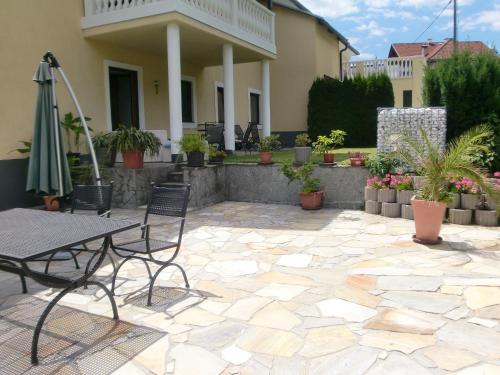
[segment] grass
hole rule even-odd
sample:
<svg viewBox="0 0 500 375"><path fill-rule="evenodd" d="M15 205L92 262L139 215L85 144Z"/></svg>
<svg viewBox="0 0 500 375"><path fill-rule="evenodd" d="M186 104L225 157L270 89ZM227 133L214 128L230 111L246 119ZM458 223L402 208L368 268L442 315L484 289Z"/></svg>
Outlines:
<svg viewBox="0 0 500 375"><path fill-rule="evenodd" d="M255 163L260 161L258 151L252 151L254 152L243 154L231 155L226 158L224 162L231 163ZM341 148L334 151L335 157L335 161L338 163L348 159L348 152L359 152L368 154L372 154L376 152L376 148ZM278 163L293 162L294 156L293 148L288 150L284 150L273 152L273 162ZM312 153L312 162L316 164L324 161L322 155Z"/></svg>

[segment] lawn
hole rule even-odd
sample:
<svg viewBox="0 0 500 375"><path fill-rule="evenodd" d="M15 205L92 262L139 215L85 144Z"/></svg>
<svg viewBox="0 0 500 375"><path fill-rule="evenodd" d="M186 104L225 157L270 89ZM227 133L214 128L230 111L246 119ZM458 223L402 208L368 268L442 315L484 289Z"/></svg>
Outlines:
<svg viewBox="0 0 500 375"><path fill-rule="evenodd" d="M239 152L235 155L231 155L226 158L224 162L233 163L254 163L259 162L259 153L256 151L245 153ZM348 159L348 152L360 152L368 154L372 154L376 152L376 148L341 148L334 151L335 155L335 161L339 163L347 159ZM273 161L277 163L293 162L294 154L293 149L284 150L273 152ZM323 161L322 155L314 154L312 156L312 163L319 163Z"/></svg>

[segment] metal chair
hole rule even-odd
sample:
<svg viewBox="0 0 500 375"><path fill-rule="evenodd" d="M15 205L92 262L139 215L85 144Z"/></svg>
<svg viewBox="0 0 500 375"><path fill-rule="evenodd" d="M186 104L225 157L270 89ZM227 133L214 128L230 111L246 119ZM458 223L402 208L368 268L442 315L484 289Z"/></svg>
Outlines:
<svg viewBox="0 0 500 375"><path fill-rule="evenodd" d="M71 207L69 211L71 214L75 214L75 211L93 211L100 216L109 218L111 214L112 193L113 189L113 181L108 185L75 185L73 191ZM37 259L35 261L46 261L45 269L44 273L48 273L51 262L56 261L65 261L73 259L76 269L80 268L77 257L81 252L89 252L94 253L92 259L98 254L98 250L90 249L86 244L79 247L61 251L48 256ZM114 269L116 265L109 252L108 256ZM91 262L91 261L88 261L86 273Z"/></svg>
<svg viewBox="0 0 500 375"><path fill-rule="evenodd" d="M190 185L179 185L155 186L152 183L151 192L145 215L144 223L141 227L142 234L140 239L123 243L115 244L111 243L111 248L115 254L124 259L117 267L113 275L111 293L114 294L116 278L122 266L128 261L134 259L140 260L146 265L150 280L147 305L151 306L152 295L154 284L159 274L166 268L170 266L174 266L180 270L185 282L186 288L190 287L185 271L180 265L174 262L180 250L188 203L190 190ZM154 215L171 217L175 217L180 219L178 239L174 242L154 239L150 237L150 232L151 224L148 224L149 215ZM153 254L160 251L168 250L173 248L173 253L167 261L162 261L154 258ZM153 263L161 267L152 275L148 262Z"/></svg>
<svg viewBox="0 0 500 375"><path fill-rule="evenodd" d="M242 145L242 149L246 151L256 150L259 142L260 142L259 131L258 133L257 123L255 123L249 122L249 123L245 131L243 139L241 143Z"/></svg>
<svg viewBox="0 0 500 375"><path fill-rule="evenodd" d="M240 125L236 124L235 127L235 142L236 150L241 150L242 148L242 144L244 137L244 133Z"/></svg>
<svg viewBox="0 0 500 375"><path fill-rule="evenodd" d="M221 124L215 124L217 125L212 125L208 127L207 128L206 139L209 145L210 144L216 144L218 149L222 149L224 145L224 126Z"/></svg>

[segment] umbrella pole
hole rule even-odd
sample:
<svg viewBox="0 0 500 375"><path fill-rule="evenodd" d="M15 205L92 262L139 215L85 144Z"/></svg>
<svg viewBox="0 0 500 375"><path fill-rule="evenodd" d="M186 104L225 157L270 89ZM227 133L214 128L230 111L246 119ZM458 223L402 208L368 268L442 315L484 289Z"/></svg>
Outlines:
<svg viewBox="0 0 500 375"><path fill-rule="evenodd" d="M50 70L51 74L51 88L53 103L54 132L56 144L56 156L57 166L58 182L59 190L58 192L61 197L63 190L62 171L62 167L60 151L59 126L59 122L57 101L55 83L55 79L54 70L51 66Z"/></svg>

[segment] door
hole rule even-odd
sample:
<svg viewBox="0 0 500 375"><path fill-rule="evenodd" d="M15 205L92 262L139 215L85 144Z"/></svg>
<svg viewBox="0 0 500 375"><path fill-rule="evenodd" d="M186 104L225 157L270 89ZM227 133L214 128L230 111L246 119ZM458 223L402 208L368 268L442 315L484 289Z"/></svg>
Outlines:
<svg viewBox="0 0 500 375"><path fill-rule="evenodd" d="M216 121L219 123L223 124L224 122L224 88L218 86L217 89L217 117Z"/></svg>
<svg viewBox="0 0 500 375"><path fill-rule="evenodd" d="M253 124L260 124L260 94L256 93L250 93L250 122Z"/></svg>
<svg viewBox="0 0 500 375"><path fill-rule="evenodd" d="M129 128L133 127L140 128L139 119L138 77L136 71L113 67L109 67L110 106L111 110L111 114L112 130L115 130L122 126Z"/></svg>

